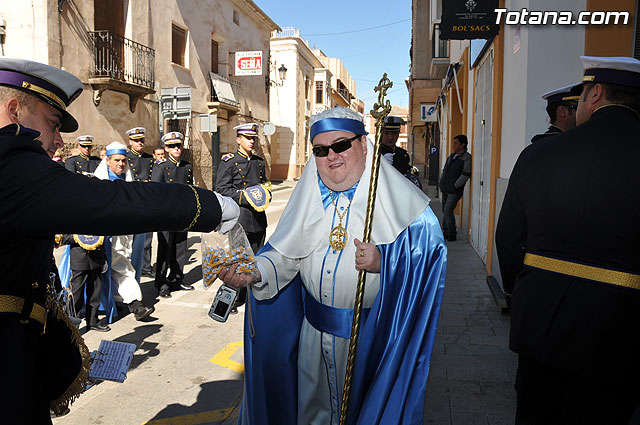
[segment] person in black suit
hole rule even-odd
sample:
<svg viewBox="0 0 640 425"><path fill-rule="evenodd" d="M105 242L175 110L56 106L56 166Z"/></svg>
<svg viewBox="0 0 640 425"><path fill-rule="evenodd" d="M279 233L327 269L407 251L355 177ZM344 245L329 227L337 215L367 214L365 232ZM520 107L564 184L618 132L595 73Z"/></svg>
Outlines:
<svg viewBox="0 0 640 425"><path fill-rule="evenodd" d="M218 228L223 231L232 226L239 212L234 202L211 191L188 186L99 180L70 172L51 160L56 149L64 147L61 132L75 132L79 125L66 108L82 92L83 84L78 78L60 69L28 60L0 57L0 202L0 345L0 409L3 423L51 424L50 409L57 413L65 411L69 402L84 390L89 366L88 350L77 330L49 294L52 281L50 275L55 234L117 235L168 229L172 230L189 229L208 232Z"/></svg>
<svg viewBox="0 0 640 425"><path fill-rule="evenodd" d="M254 146L258 140L258 123L246 123L234 127L237 133L236 140L238 144L237 152L223 155L217 171L216 186L216 191L235 200L240 207L240 216L239 221L245 232L254 254L264 245L267 226L267 217L265 211L271 198L270 187L267 181L264 159L254 154ZM242 288L239 292L235 306L231 313L237 312L237 306L244 304L246 297L246 288Z"/></svg>
<svg viewBox="0 0 640 425"><path fill-rule="evenodd" d="M541 134L536 134L530 142L534 143L542 138L564 132L576 126L576 113L579 97L570 91L574 87L570 85L553 90L542 95L542 99L547 102L546 110L550 121L550 125L546 132Z"/></svg>
<svg viewBox="0 0 640 425"><path fill-rule="evenodd" d="M80 154L69 157L64 163L67 170L78 173L88 174L92 174L95 170L100 162L100 158L90 155L94 145L93 143L94 137L90 135L84 135L77 137L79 153Z"/></svg>
<svg viewBox="0 0 640 425"><path fill-rule="evenodd" d="M77 315L85 308L85 317L87 329L102 332L110 331L109 325L99 323L98 317L101 295L101 272L106 260L102 237L96 237L87 242L85 235L78 235L64 234L61 239L61 245L70 245L70 266L71 272L70 287L73 297L75 310ZM85 288L86 290L86 304L85 301Z"/></svg>
<svg viewBox="0 0 640 425"><path fill-rule="evenodd" d="M146 129L143 127L135 127L126 132L129 138L130 147L127 151L127 161L134 181L150 181L154 163L154 159L152 155L144 152L145 138ZM134 244L134 253L139 252L139 246L143 244L142 263L138 269L141 276L151 277L153 276L151 264L153 232L143 234L139 234L135 235ZM137 266L138 259L134 259L134 267Z"/></svg>
<svg viewBox="0 0 640 425"><path fill-rule="evenodd" d="M184 231L164 231L158 233L158 245L156 265L155 283L160 297L167 298L171 297L170 290L186 290L190 291L195 289L192 285L185 283L183 270L187 260L187 239L188 233ZM193 171L192 164L181 158L184 136L178 132L170 132L161 137L166 151L167 160L153 168L152 181L188 185L193 185ZM174 200L167 200L169 204Z"/></svg>
<svg viewBox="0 0 640 425"><path fill-rule="evenodd" d="M626 425L640 404L640 364L637 357L640 351L640 228L635 221L640 215L640 198L637 183L637 159L640 155L640 61L630 58L581 57L585 69L583 81L573 89L580 95L576 116L577 127L557 135L547 137L525 148L520 155L511 174L496 229L496 244L505 295L511 296L511 315L510 348L518 354L516 424L590 424Z"/></svg>

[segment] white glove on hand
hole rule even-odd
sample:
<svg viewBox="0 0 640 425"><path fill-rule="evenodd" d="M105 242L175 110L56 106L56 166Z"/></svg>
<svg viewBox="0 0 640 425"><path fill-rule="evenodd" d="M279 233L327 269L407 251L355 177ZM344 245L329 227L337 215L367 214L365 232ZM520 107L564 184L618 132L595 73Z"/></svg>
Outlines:
<svg viewBox="0 0 640 425"><path fill-rule="evenodd" d="M222 234L228 233L233 227L237 223L240 212L240 209L238 205L232 198L220 195L216 192L214 192L218 200L222 210L221 223L215 230Z"/></svg>
<svg viewBox="0 0 640 425"><path fill-rule="evenodd" d="M383 157L392 164L393 164L393 159L394 153L386 153L388 154L384 154Z"/></svg>

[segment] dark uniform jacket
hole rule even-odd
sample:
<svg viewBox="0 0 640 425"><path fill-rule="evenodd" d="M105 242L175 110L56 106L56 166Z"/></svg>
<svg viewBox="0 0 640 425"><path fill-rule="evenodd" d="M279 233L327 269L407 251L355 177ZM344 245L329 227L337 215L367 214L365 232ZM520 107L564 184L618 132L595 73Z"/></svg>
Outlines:
<svg viewBox="0 0 640 425"><path fill-rule="evenodd" d="M131 149L127 149L127 161L134 181L149 181L151 178L154 161L153 156L145 152L137 153Z"/></svg>
<svg viewBox="0 0 640 425"><path fill-rule="evenodd" d="M460 154L453 153L447 158L440 181L440 188L443 192L462 195L464 190L464 186L471 175L471 156L466 150Z"/></svg>
<svg viewBox="0 0 640 425"><path fill-rule="evenodd" d="M411 169L410 160L410 156L406 150L397 146L390 147L381 144L380 149L380 154L383 155L390 153L393 153L393 157L392 164L401 174L405 175L409 173Z"/></svg>
<svg viewBox="0 0 640 425"><path fill-rule="evenodd" d="M185 160L180 159L179 163L174 160L169 154L167 159L161 163L154 166L151 180L157 182L193 184L193 171L192 164Z"/></svg>
<svg viewBox="0 0 640 425"><path fill-rule="evenodd" d="M536 134L532 139L531 142L534 143L546 137L559 134L559 133L563 133L561 129L552 124L551 124L545 133L540 134Z"/></svg>
<svg viewBox="0 0 640 425"><path fill-rule="evenodd" d="M230 153L223 156L217 171L216 186L215 190L222 195L230 197L236 201L240 207L240 213L239 222L246 232L253 232L255 233L265 231L267 227L267 219L265 211L259 212L254 209L246 199L242 191L250 187L267 182L266 176L264 159L254 154L250 158L238 150L235 154Z"/></svg>
<svg viewBox="0 0 640 425"><path fill-rule="evenodd" d="M640 155L640 121L635 111L619 106L605 106L595 112L587 122L564 133L543 139L525 148L518 159L511 175L496 230L496 244L505 293L512 293L510 348L518 353L545 365L574 372L583 376L613 381L625 380L640 381L640 291L566 276L523 266L524 251L546 256L639 274L640 270L640 192L638 188L638 159Z"/></svg>
<svg viewBox="0 0 640 425"><path fill-rule="evenodd" d="M93 173L101 161L99 157L93 156L88 157L82 154L77 154L79 155L72 156L67 159L64 164L66 169L73 172L78 173Z"/></svg>
<svg viewBox="0 0 640 425"><path fill-rule="evenodd" d="M194 191L188 186L100 180L69 172L51 160L35 139L39 133L14 124L0 128L0 295L23 299L21 313L8 313L6 305L0 302L0 374L2 381L0 388L0 409L4 423L50 423L49 400L59 397L78 373L81 359L77 350L69 352L69 341L61 337L65 330L54 325L55 320L48 320L44 335L42 324L29 318L33 304L45 305L55 234L121 235L168 229L183 229L191 225L199 210L200 214L192 227L193 231L212 231L220 223L221 211L215 193L197 188L201 208L197 208Z"/></svg>
<svg viewBox="0 0 640 425"><path fill-rule="evenodd" d="M93 250L86 250L76 243L72 234L62 235L61 245L70 245L70 270L92 270L101 269L105 262L105 255L104 244Z"/></svg>

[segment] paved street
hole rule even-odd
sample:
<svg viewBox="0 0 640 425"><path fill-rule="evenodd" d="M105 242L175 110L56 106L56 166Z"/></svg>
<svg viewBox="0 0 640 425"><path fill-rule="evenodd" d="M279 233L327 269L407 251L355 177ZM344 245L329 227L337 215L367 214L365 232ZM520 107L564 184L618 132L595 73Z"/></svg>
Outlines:
<svg viewBox="0 0 640 425"><path fill-rule="evenodd" d="M448 257L446 283L427 388L424 423L438 425L513 425L515 418L515 391L513 387L517 362L517 356L508 349L509 316L501 315L487 286L485 266L469 243L459 234L458 241L448 243ZM440 201L433 200L432 208L440 220L442 216Z"/></svg>
<svg viewBox="0 0 640 425"><path fill-rule="evenodd" d="M222 325L206 316L217 287L205 290L201 283L199 234L189 233L189 246L191 261L185 269L186 282L195 283L196 291L173 292L173 298L156 300L152 280L144 279L142 284L146 305L155 303L156 311L147 322L136 322L130 314L111 324L112 331L108 333L89 332L83 335L90 350L96 350L102 338L118 341L134 343L137 347L127 378L123 383L105 381L93 386L74 403L68 415L53 420L55 425L123 424L180 425L210 424L225 425L235 424L242 391L242 342L243 309ZM449 244L448 268L446 286L427 390L424 424L451 425L500 425L513 423L515 408L514 376L516 364L515 357L507 348L509 318L500 315L485 281L486 275L482 262L468 243L460 240ZM274 186L274 198L268 212L270 226L267 236L272 233L295 183L285 182ZM431 203L436 214L440 215L440 203L436 200Z"/></svg>

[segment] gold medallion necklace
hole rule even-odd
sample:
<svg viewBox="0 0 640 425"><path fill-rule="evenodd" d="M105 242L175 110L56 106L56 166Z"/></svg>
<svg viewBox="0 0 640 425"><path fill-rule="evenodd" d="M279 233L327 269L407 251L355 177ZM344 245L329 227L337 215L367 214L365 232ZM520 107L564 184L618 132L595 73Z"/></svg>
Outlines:
<svg viewBox="0 0 640 425"><path fill-rule="evenodd" d="M344 212L341 214L338 209L337 204L334 199L332 191L330 189L330 194L332 202L335 208L336 213L339 218L339 224L332 229L330 233L329 238L330 246L335 250L341 250L345 248L347 244L348 237L346 229L342 226L343 219L347 213L351 205L351 201L349 201L349 204Z"/></svg>

